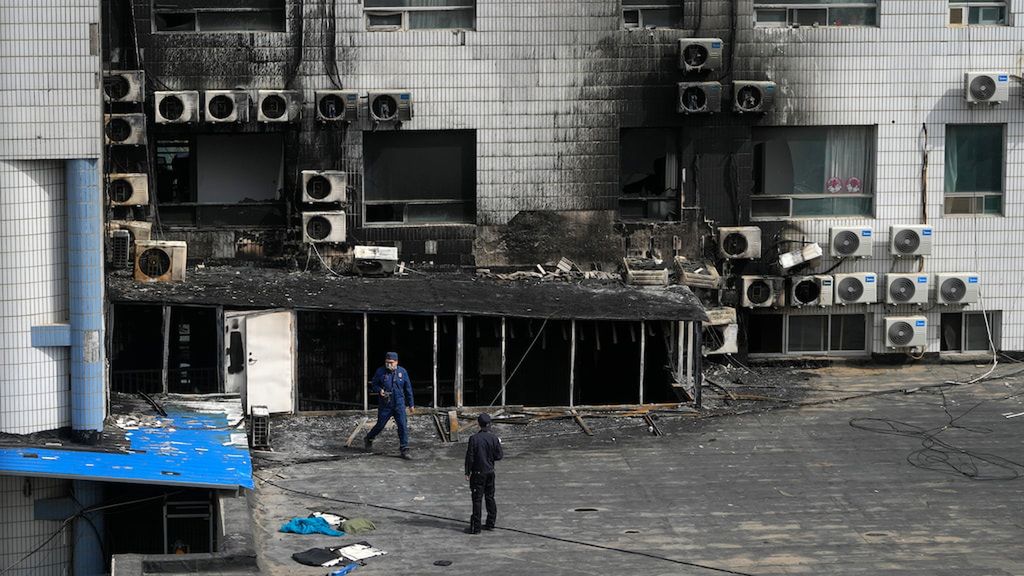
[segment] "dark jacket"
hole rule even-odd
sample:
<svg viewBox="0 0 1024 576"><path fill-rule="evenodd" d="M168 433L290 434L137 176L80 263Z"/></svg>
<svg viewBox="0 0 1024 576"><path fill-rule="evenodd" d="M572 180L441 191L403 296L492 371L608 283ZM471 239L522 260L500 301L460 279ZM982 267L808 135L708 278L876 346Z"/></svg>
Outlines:
<svg viewBox="0 0 1024 576"><path fill-rule="evenodd" d="M468 442L465 460L465 472L467 476L474 472L485 473L494 473L494 462L503 459L503 452L500 439L488 429L484 429L471 436Z"/></svg>
<svg viewBox="0 0 1024 576"><path fill-rule="evenodd" d="M392 372L385 367L378 368L371 381L371 392L380 394L383 390L388 393L388 397L381 395L379 399L379 404L384 407L393 401L395 407L414 407L414 401L412 387L408 374L403 367L399 366Z"/></svg>

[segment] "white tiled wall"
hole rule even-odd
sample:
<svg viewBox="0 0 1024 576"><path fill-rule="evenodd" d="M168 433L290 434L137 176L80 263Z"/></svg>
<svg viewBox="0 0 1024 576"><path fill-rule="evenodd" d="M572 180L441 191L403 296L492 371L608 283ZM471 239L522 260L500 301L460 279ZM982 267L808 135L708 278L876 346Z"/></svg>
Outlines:
<svg viewBox="0 0 1024 576"><path fill-rule="evenodd" d="M793 223L803 231L793 234L821 243L827 254L828 230L831 225L864 225L875 227L876 242L873 258L841 264L834 272L917 272L917 261L889 259L887 245L890 224L921 224L922 124L928 131L927 222L935 228L933 252L924 262L924 272L980 272L983 284L983 303L966 307L971 310L1002 310L1002 348L1009 350L1024 350L1024 206L1021 195L1024 185L1024 107L1022 101L1020 48L1024 39L1024 28L1014 26L954 28L946 27L946 1L881 0L879 28L854 28L753 29L751 0L739 2L740 29L737 40L736 78L773 80L780 86L776 110L763 118L762 125L822 125L847 124L878 126L875 218L794 219ZM1006 174L1003 216L943 216L945 124L996 123L1007 125ZM963 73L970 70L1003 70L1015 75L1007 105L970 107L962 98ZM884 352L883 316L922 313L915 307L874 305L865 308L874 315L873 351ZM930 325L929 351L938 351L939 314L956 308L932 306L923 309ZM1011 21L1024 22L1024 2L1011 2ZM832 266L827 256L820 269Z"/></svg>
<svg viewBox="0 0 1024 576"><path fill-rule="evenodd" d="M19 159L98 157L102 143L102 111L100 67L99 0L19 0L0 2L0 158ZM90 38L90 24L94 25L94 36Z"/></svg>
<svg viewBox="0 0 1024 576"><path fill-rule="evenodd" d="M66 280L64 175L63 162L56 160L0 162L0 432L24 434L70 426L68 347L35 348L31 346L30 328L34 325L67 322L68 309Z"/></svg>
<svg viewBox="0 0 1024 576"><path fill-rule="evenodd" d="M42 545L41 549L5 573L14 576L64 576L68 573L71 557L72 528L68 527L59 535L43 546L43 542L61 527L62 521L39 521L34 519L34 501L40 499L67 497L70 493L70 482L66 480L6 476L0 478L0 524L0 564L6 568L21 560L35 548Z"/></svg>

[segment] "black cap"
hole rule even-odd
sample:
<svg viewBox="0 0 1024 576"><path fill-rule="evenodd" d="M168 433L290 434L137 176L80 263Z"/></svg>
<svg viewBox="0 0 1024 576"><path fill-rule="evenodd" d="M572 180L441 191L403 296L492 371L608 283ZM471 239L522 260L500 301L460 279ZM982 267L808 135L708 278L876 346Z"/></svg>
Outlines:
<svg viewBox="0 0 1024 576"><path fill-rule="evenodd" d="M491 418L489 414L485 413L481 413L476 420L481 428L487 427L491 422Z"/></svg>

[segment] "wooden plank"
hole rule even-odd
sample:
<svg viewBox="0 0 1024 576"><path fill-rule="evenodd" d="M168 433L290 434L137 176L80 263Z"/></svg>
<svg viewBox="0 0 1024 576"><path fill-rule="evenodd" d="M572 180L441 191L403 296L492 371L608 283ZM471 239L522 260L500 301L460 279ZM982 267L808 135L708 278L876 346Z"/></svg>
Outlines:
<svg viewBox="0 0 1024 576"><path fill-rule="evenodd" d="M449 429L448 430L448 437L450 442L457 442L460 425L458 419L458 415L457 411L453 410L447 412Z"/></svg>
<svg viewBox="0 0 1024 576"><path fill-rule="evenodd" d="M648 413L642 415L643 420L648 424L648 428L651 433L656 436L662 436L663 434L660 429L657 425L653 417Z"/></svg>
<svg viewBox="0 0 1024 576"><path fill-rule="evenodd" d="M576 410L571 410L571 414L574 419L583 431L585 433L589 436L593 436L593 433L585 423L582 418Z"/></svg>
<svg viewBox="0 0 1024 576"><path fill-rule="evenodd" d="M355 428L349 436L345 444L346 447L351 447L352 443L360 431L364 429L369 420L368 416L362 420Z"/></svg>
<svg viewBox="0 0 1024 576"><path fill-rule="evenodd" d="M440 438L444 442L450 442L449 438L439 415L435 412L431 414L431 415L435 424L435 426Z"/></svg>

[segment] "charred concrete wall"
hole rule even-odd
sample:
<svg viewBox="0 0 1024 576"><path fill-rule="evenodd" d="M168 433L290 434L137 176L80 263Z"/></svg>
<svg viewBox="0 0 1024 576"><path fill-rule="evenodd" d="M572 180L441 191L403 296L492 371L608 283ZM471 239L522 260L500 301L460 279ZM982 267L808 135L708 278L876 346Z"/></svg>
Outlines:
<svg viewBox="0 0 1024 576"><path fill-rule="evenodd" d="M735 19L731 1L684 2L684 29L624 29L621 5L613 0L587 1L477 3L474 30L367 31L363 4L354 0L287 0L285 32L225 33L155 32L150 0L109 0L110 16L121 23L113 28L109 53L113 68L145 67L151 89L199 90L233 88L302 90L306 104L300 124L284 130L285 164L282 200L293 201L301 169L335 169L347 172L353 192L349 225L351 240L400 244L404 259L457 265L532 264L542 255L559 253L579 261L613 261L623 254L624 228L614 229L619 191L619 137L621 128L652 127L680 130L684 146L685 187L688 207L704 204L723 221L739 221L737 195L743 186L727 176L743 165L744 121L735 120L727 133L717 131L721 122L679 115L675 112L678 38L696 35L728 35ZM357 90L400 89L412 92L416 114L401 130L474 130L476 135L476 225L366 226L362 223L363 125L318 125L313 112L314 90L340 87ZM540 251L530 242L515 241L524 222L539 224L530 214L553 214L541 235L551 247ZM266 233L277 243L297 247L297 216L292 205L290 226ZM577 222L603 225L601 235L584 226L588 238L582 243ZM240 131L282 130L250 123L226 129ZM237 232L222 232L230 237L211 243L223 247L238 243ZM197 246L189 256L223 255ZM210 124L198 124L185 132L210 132ZM157 135L167 128L151 126ZM685 220L698 220L688 211Z"/></svg>

